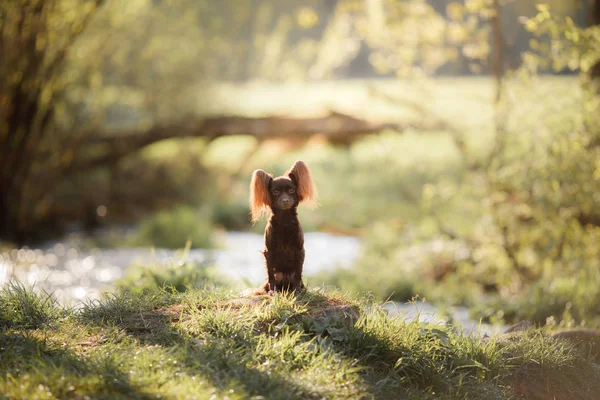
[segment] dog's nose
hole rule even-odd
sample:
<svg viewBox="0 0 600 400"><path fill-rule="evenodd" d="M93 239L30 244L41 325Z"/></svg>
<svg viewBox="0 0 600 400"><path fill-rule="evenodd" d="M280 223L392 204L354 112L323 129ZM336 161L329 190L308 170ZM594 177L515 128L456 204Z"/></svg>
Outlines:
<svg viewBox="0 0 600 400"><path fill-rule="evenodd" d="M289 205L291 202L292 201L288 198L283 198L285 199L282 199L283 204L285 205Z"/></svg>

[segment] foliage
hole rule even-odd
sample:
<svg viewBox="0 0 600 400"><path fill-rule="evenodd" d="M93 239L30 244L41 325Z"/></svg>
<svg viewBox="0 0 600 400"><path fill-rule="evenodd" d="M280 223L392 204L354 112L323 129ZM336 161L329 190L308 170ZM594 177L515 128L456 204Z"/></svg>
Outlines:
<svg viewBox="0 0 600 400"><path fill-rule="evenodd" d="M140 224L136 238L132 240L134 244L174 249L183 247L188 240L194 248L209 248L213 246L213 228L211 218L206 212L198 211L188 206L179 206L172 209L159 212L145 219Z"/></svg>
<svg viewBox="0 0 600 400"><path fill-rule="evenodd" d="M373 74L373 68L381 73L415 78L441 71L466 71L465 65L477 72L484 71L489 57L488 22L494 16L488 0L449 2L445 10L441 1L370 1L344 0L331 5L313 0L300 3L293 1L172 1L63 0L37 1L4 1L0 7L3 62L0 68L0 163L2 191L0 198L0 237L22 243L58 231L66 222L93 217L86 208L95 209L92 205L74 206L59 200L75 192L77 199L89 196L87 180L98 181L98 175L118 176L128 156L147 145L173 137L194 136L213 137L198 127L204 115L223 114L230 107L213 108L216 96L211 85L215 81L271 80L284 81ZM530 15L534 0L505 3L510 15ZM573 17L577 3L552 0L552 7ZM506 18L513 41L525 42L514 18ZM115 198L115 186L100 185L99 197ZM520 54L523 44L511 53ZM228 99L229 106L238 100Z"/></svg>
<svg viewBox="0 0 600 400"><path fill-rule="evenodd" d="M515 396L520 384L526 382L528 388L545 387L551 382L557 396L568 393L571 397L582 398L599 390L598 368L570 347L538 330L517 333L508 340L497 338L483 340L462 336L450 327L429 325L387 316L379 307L364 299L357 301L335 292L308 292L297 297L279 294L267 300L244 303L224 290L189 291L184 295L163 291L141 297L120 292L105 301L89 304L79 313L69 313L59 326L29 332L13 329L0 331L0 389L6 396L18 398L78 397L135 398L164 397L224 397L239 399L259 396L277 399L348 398L401 398L420 399L447 398L500 399ZM349 320L341 315L320 316L324 309L333 306L360 309L361 317Z"/></svg>
<svg viewBox="0 0 600 400"><path fill-rule="evenodd" d="M507 123L508 132L498 132L499 146L488 171L490 216L496 231L497 238L514 273L513 280L517 285L503 295L521 297L520 303L525 303L524 299L539 298L539 305L548 304L565 305L562 310L550 310L545 316L539 311L523 307L520 317L538 317L553 316L560 320L562 312L570 310L577 322L597 318L599 306L596 299L600 253L600 219L597 212L600 200L596 195L600 189L597 168L600 158L600 150L597 145L600 129L600 120L597 113L599 99L593 85L583 85L579 108L569 108L563 113L556 113L551 117L524 123L522 119L517 124L512 115ZM551 18L546 7L539 6L540 13L526 23L538 36L552 31L551 47L546 54L542 48L538 59L551 61L555 68L582 68L582 82L588 82L587 71L600 57L598 27L576 28L568 17L565 24L557 18ZM565 59L580 61L574 64ZM513 107L508 99L507 108ZM546 113L551 113L553 109L547 108Z"/></svg>
<svg viewBox="0 0 600 400"><path fill-rule="evenodd" d="M35 214L46 214L50 198L49 193L56 183L56 176L63 173L74 156L74 147L67 149L57 132L54 117L65 112L64 107L55 107L57 99L64 94L65 86L70 82L69 75L63 75L63 68L70 47L88 23L102 0L68 2L60 0L31 2L19 1L3 2L0 6L2 21L0 25L0 38L2 45L3 60L0 69L0 149L0 184L3 189L0 195L0 236L6 239L21 239L25 231L33 231L31 227ZM37 175L44 170L45 180Z"/></svg>
<svg viewBox="0 0 600 400"><path fill-rule="evenodd" d="M598 163L600 159L598 134L600 127L598 109L599 101L595 86L585 73L599 59L597 27L578 28L568 19L553 17L543 5L538 15L525 23L541 38L538 54L525 54L526 64L501 86L492 145L477 157L459 136L453 136L466 170L455 182L447 176L425 185L418 200L436 231L432 235L410 226L389 227L384 231L373 229L366 246L366 253L355 272L338 272L348 278L328 278L333 280L352 279L355 287L375 291L382 299L408 287L432 300L473 305L487 317L500 316L508 320L528 318L541 323L550 317L564 324L598 324L599 242L600 236ZM573 88L565 92L558 88L543 87L542 80L533 75L535 66L547 62L559 70L565 67L581 68L583 88ZM445 211L450 204L452 214L476 216L460 226L452 223ZM440 243L432 252L431 243ZM410 253L416 248L417 260ZM391 271L401 272L394 278Z"/></svg>
<svg viewBox="0 0 600 400"><path fill-rule="evenodd" d="M77 188L79 194L87 192L86 179L97 168L105 167L111 175L119 171L121 159L148 145L171 137L211 135L198 127L202 121L202 112L197 105L212 100L205 83L215 79L245 79L251 76L289 79L306 70L309 62L320 66L322 76L337 64L337 52L323 51L319 34L327 36L328 24L319 25L311 38L297 42L291 40L295 35L316 25L319 17L307 6L301 7L295 2L251 2L231 0L228 6L210 1L158 2L143 1L79 0L23 1L2 2L0 7L3 62L0 68L0 179L3 189L0 195L0 237L23 244L27 240L38 240L72 218L73 206L65 211L56 200L65 186ZM324 38L325 47L330 48L338 42ZM257 39L248 46L248 31ZM238 55L243 62L233 61L233 55Z"/></svg>
<svg viewBox="0 0 600 400"><path fill-rule="evenodd" d="M197 263L186 262L166 266L162 265L148 266L150 267L133 265L128 267L126 275L124 278L116 282L116 286L126 288L138 292L148 290L155 290L159 288L170 288L179 292L184 292L192 288L198 288L217 284L222 286L226 284L225 279L221 277L212 266Z"/></svg>
<svg viewBox="0 0 600 400"><path fill-rule="evenodd" d="M594 25L584 28L577 25L571 17L561 18L554 13L554 8L544 4L537 5L538 12L536 16L526 20L525 25L526 29L534 34L536 38L530 41L531 51L524 55L524 60L528 71L551 67L555 71L560 71L566 69L573 71L579 70L584 73L588 73L600 60L600 26ZM549 40L540 40L545 38Z"/></svg>

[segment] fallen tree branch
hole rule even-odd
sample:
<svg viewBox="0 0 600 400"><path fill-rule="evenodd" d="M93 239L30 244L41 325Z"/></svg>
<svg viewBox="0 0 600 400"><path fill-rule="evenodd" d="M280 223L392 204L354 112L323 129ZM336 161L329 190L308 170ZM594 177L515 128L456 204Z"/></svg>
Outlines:
<svg viewBox="0 0 600 400"><path fill-rule="evenodd" d="M581 212L576 218L579 223L583 226L587 226L587 225L591 226L598 227L600 226L600 215L598 214L585 213Z"/></svg>
<svg viewBox="0 0 600 400"><path fill-rule="evenodd" d="M132 133L120 133L108 135L86 135L82 140L81 147L85 158L74 159L69 168L69 172L86 170L110 164L148 145L165 139L191 137L202 137L213 140L219 137L238 135L249 135L261 140L275 138L309 138L315 135L320 135L334 143L349 143L364 134L375 133L388 129L400 131L406 128L395 123L383 123L365 120L341 113L333 112L326 116L311 118L299 118L283 116L254 117L226 116L214 117L201 120L190 118L170 123L156 125L146 130ZM96 147L99 151L94 152L100 155L90 158L85 156L91 147Z"/></svg>

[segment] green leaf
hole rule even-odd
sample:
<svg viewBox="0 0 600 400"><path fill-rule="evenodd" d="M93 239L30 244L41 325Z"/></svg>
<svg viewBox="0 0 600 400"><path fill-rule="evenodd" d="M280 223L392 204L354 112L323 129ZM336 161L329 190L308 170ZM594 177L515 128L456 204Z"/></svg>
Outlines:
<svg viewBox="0 0 600 400"><path fill-rule="evenodd" d="M549 5L545 3L541 4L536 4L536 9L540 12L549 12Z"/></svg>

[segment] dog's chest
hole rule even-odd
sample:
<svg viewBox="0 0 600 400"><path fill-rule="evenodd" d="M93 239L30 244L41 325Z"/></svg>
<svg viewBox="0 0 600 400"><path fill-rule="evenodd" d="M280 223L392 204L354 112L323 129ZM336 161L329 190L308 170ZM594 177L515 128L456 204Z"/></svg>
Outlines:
<svg viewBox="0 0 600 400"><path fill-rule="evenodd" d="M300 226L297 222L296 224L273 224L267 231L265 237L265 243L267 250L276 252L287 253L293 253L303 249L304 240L303 239L303 234Z"/></svg>

